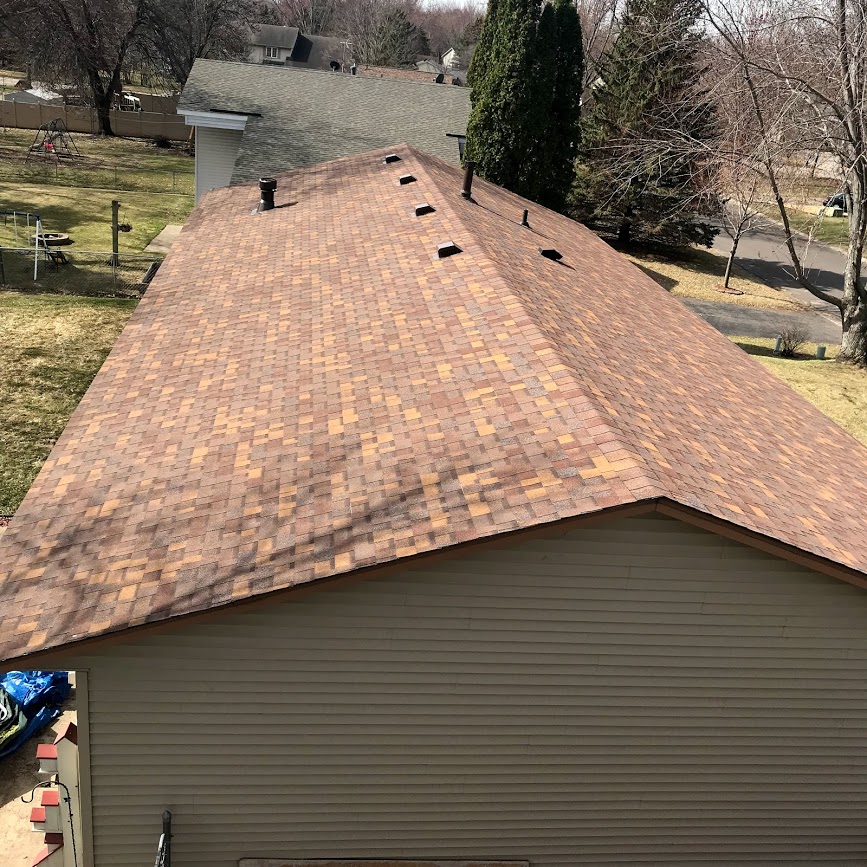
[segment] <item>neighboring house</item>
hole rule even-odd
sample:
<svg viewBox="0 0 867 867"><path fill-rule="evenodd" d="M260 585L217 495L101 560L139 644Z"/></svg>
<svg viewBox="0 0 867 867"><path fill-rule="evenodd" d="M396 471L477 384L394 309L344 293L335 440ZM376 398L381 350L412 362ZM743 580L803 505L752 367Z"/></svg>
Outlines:
<svg viewBox="0 0 867 867"><path fill-rule="evenodd" d="M442 66L449 70L461 68L465 70L469 68L475 49L475 45L472 45L459 52L454 48L450 48L442 55L441 60Z"/></svg>
<svg viewBox="0 0 867 867"><path fill-rule="evenodd" d="M383 67L362 65L356 68L356 74L366 76L373 76L383 78L391 78L428 83L462 86L464 80L453 71L440 70L436 72L432 72L415 67L405 68Z"/></svg>
<svg viewBox="0 0 867 867"><path fill-rule="evenodd" d="M460 63L460 56L455 48L450 48L442 55L441 59L442 65L447 68L457 67Z"/></svg>
<svg viewBox="0 0 867 867"><path fill-rule="evenodd" d="M260 867L373 859L383 865L516 862L542 867L588 864L856 864L867 860L867 528L867 450L586 228L478 179L465 200L461 170L402 144L279 176L274 210L258 213L256 184L213 191L200 203L77 409L0 542L0 656L6 666L77 669L83 816L78 848L85 867L131 867L151 863L164 808L174 813L173 864L182 867Z"/></svg>
<svg viewBox="0 0 867 867"><path fill-rule="evenodd" d="M335 37L307 35L301 33L298 28L264 24L255 26L251 40L250 62L275 65L286 65L304 68L332 71L346 71L353 60L348 52L348 45Z"/></svg>
<svg viewBox="0 0 867 867"><path fill-rule="evenodd" d="M64 105L64 99L61 94L39 86L33 86L32 88L24 90L17 90L10 91L4 94L3 99L7 101L32 104L47 105Z"/></svg>
<svg viewBox="0 0 867 867"><path fill-rule="evenodd" d="M208 190L314 164L402 140L434 155L458 164L470 108L468 91L462 88L364 75L334 74L325 72L197 59L182 93L178 110L188 125L196 127L196 199Z"/></svg>
<svg viewBox="0 0 867 867"><path fill-rule="evenodd" d="M415 68L418 72L430 74L435 77L442 76L445 83L458 84L464 85L467 80L467 71L455 68L446 67L443 64L429 58L424 58L415 62Z"/></svg>

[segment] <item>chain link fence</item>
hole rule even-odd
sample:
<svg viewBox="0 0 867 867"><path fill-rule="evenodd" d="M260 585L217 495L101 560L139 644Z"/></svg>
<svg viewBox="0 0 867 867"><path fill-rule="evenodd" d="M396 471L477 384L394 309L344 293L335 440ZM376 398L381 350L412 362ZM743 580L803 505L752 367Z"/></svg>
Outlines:
<svg viewBox="0 0 867 867"><path fill-rule="evenodd" d="M31 161L4 159L0 161L0 180L14 181L18 183L49 184L60 186L98 188L121 191L171 193L193 195L195 187L194 172L169 169L154 169L132 168L117 164L97 165L87 165L76 162L64 162L45 160Z"/></svg>
<svg viewBox="0 0 867 867"><path fill-rule="evenodd" d="M110 251L73 251L66 247L50 247L36 251L34 247L0 247L0 283L4 288L28 291L108 297L140 298L162 261L162 257L145 254L120 253L116 259Z"/></svg>

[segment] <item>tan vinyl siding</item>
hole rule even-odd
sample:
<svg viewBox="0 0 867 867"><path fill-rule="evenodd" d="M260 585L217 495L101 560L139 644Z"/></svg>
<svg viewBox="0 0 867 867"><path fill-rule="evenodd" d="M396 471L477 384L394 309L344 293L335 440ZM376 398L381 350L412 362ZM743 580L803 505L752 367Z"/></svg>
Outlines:
<svg viewBox="0 0 867 867"><path fill-rule="evenodd" d="M243 132L238 130L227 130L199 127L196 130L196 157L195 164L196 200L211 189L221 188L229 185L240 145Z"/></svg>
<svg viewBox="0 0 867 867"><path fill-rule="evenodd" d="M424 569L329 590L107 648L88 660L96 867L150 864L163 808L174 811L174 867L234 867L240 857L342 858L361 857L526 859L535 867L589 864L855 864L867 859L867 592L671 520L649 517L468 555Z"/></svg>

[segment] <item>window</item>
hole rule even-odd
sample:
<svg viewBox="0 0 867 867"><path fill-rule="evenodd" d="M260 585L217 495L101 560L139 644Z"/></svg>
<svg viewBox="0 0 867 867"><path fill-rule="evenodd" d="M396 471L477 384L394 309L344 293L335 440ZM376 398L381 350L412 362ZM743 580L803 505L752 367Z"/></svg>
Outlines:
<svg viewBox="0 0 867 867"><path fill-rule="evenodd" d="M277 47L265 46L265 58L272 59L279 59L279 48Z"/></svg>

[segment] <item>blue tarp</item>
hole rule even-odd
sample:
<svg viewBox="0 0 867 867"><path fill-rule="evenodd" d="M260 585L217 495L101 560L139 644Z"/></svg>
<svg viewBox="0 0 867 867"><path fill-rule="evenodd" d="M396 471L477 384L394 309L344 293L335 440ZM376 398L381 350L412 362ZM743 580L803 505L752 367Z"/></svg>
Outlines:
<svg viewBox="0 0 867 867"><path fill-rule="evenodd" d="M47 671L14 671L0 676L0 709L5 706L7 710L5 721L0 721L0 759L15 751L34 735L50 724L60 715L61 706L69 695L70 687L67 672Z"/></svg>

